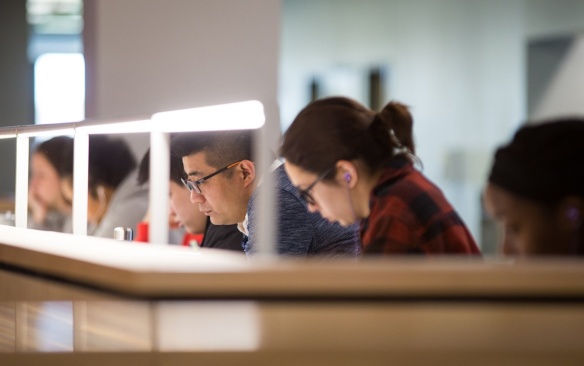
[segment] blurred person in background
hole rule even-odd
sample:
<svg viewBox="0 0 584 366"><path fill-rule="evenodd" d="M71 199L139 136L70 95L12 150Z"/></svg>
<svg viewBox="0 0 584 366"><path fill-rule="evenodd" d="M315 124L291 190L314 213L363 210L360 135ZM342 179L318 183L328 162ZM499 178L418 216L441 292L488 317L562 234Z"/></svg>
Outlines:
<svg viewBox="0 0 584 366"><path fill-rule="evenodd" d="M104 135L90 135L89 139L88 184L88 235L109 238L113 238L114 227L125 227L134 228L144 216L148 207L148 187L138 186L137 177L136 161L129 147L125 141L119 138L114 138ZM72 175L63 177L65 197L71 202L73 195Z"/></svg>
<svg viewBox="0 0 584 366"><path fill-rule="evenodd" d="M38 145L32 155L30 165L30 175L28 201L30 213L28 227L35 229L72 233L72 223L71 219L72 205L71 198L64 193L69 190L67 184L62 178L71 176L73 171L73 139L68 136L57 136L43 142Z"/></svg>
<svg viewBox="0 0 584 366"><path fill-rule="evenodd" d="M539 124L525 125L516 132L511 142L497 150L484 195L485 205L488 211L503 227L504 237L501 250L506 254L519 256L528 255L553 255L564 256L584 254L584 118L572 118L545 121Z"/></svg>
<svg viewBox="0 0 584 366"><path fill-rule="evenodd" d="M305 201L310 212L318 212L328 220L346 226L360 221L360 236L364 254L480 254L479 250L467 227L440 190L414 167L413 119L406 105L394 102L388 103L379 114L353 100L342 97L332 97L312 102L300 112L284 135L281 153L285 160L285 168L291 180Z"/></svg>

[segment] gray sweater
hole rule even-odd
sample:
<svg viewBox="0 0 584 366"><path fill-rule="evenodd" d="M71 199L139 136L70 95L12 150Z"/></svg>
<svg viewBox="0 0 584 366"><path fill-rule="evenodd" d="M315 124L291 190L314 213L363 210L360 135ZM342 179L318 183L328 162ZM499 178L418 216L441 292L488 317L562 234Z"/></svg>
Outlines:
<svg viewBox="0 0 584 366"><path fill-rule="evenodd" d="M357 223L348 227L343 227L336 223L331 223L324 219L317 213L309 213L305 203L299 196L296 189L291 182L282 165L272 172L272 178L275 179L278 216L277 217L278 238L277 249L278 254L295 255L325 255L329 257L354 257L360 254L359 231L359 227ZM248 203L247 211L248 215L248 228L249 234L243 244L246 254L251 255L255 253L254 241L257 239L254 224L257 219L256 203L259 193L259 187L253 193Z"/></svg>

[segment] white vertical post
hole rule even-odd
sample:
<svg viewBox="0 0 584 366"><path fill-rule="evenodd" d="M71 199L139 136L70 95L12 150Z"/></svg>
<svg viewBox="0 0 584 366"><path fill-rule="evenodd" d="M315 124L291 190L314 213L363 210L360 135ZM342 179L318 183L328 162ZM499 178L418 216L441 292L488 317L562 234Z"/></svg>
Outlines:
<svg viewBox="0 0 584 366"><path fill-rule="evenodd" d="M266 124L264 128L256 130L254 134L254 140L256 168L259 172L262 178L262 184L260 188L258 200L258 218L255 229L258 234L257 241L255 244L257 256L265 259L269 259L275 257L277 253L277 242L278 208L275 193L275 181L269 167L274 160L269 148L270 144L268 137L270 131Z"/></svg>
<svg viewBox="0 0 584 366"><path fill-rule="evenodd" d="M73 234L87 236L87 218L88 196L88 166L89 144L89 138L87 133L81 132L76 130L74 138L74 156L73 179L73 208L72 212L73 222Z"/></svg>
<svg viewBox="0 0 584 366"><path fill-rule="evenodd" d="M168 133L158 132L151 132L150 157L150 175L149 179L150 185L150 209L149 242L157 244L167 244L169 232L168 222L169 208L169 192L170 170L170 137Z"/></svg>
<svg viewBox="0 0 584 366"><path fill-rule="evenodd" d="M27 226L28 212L28 194L29 158L29 137L24 137L18 136L16 140L17 144L16 149L16 175L15 198L15 227L26 228Z"/></svg>

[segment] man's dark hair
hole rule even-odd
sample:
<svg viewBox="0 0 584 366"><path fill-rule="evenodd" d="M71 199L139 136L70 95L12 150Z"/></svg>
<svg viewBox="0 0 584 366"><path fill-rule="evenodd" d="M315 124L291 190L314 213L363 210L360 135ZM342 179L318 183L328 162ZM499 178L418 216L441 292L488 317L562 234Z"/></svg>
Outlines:
<svg viewBox="0 0 584 366"><path fill-rule="evenodd" d="M181 157L173 156L171 153L170 162L170 180L180 185L182 185L181 179L186 177L183 166ZM139 168L137 180L138 184L142 185L148 182L150 177L150 149L144 154L144 155L140 163Z"/></svg>
<svg viewBox="0 0 584 366"><path fill-rule="evenodd" d="M252 135L253 131L247 130L239 130L237 131L220 131L206 132L186 133L180 134L171 142L171 155L180 158L201 152L205 152L206 163L210 166L218 169L239 160L254 160L252 142Z"/></svg>

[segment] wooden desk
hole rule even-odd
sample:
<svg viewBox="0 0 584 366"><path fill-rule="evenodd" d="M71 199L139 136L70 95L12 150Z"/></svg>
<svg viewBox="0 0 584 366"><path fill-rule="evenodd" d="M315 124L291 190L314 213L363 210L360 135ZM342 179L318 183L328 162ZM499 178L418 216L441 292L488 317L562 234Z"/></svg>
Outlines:
<svg viewBox="0 0 584 366"><path fill-rule="evenodd" d="M4 266L0 273L0 364L118 365L137 364L157 365L196 364L209 365L376 365L399 364L518 365L582 365L584 361L584 266L578 261L508 263L449 259L381 260L354 262L291 261L269 261L251 262L234 254L212 251L192 252L60 234L45 233L41 242L16 229L0 230L5 243L0 245L0 261Z"/></svg>

